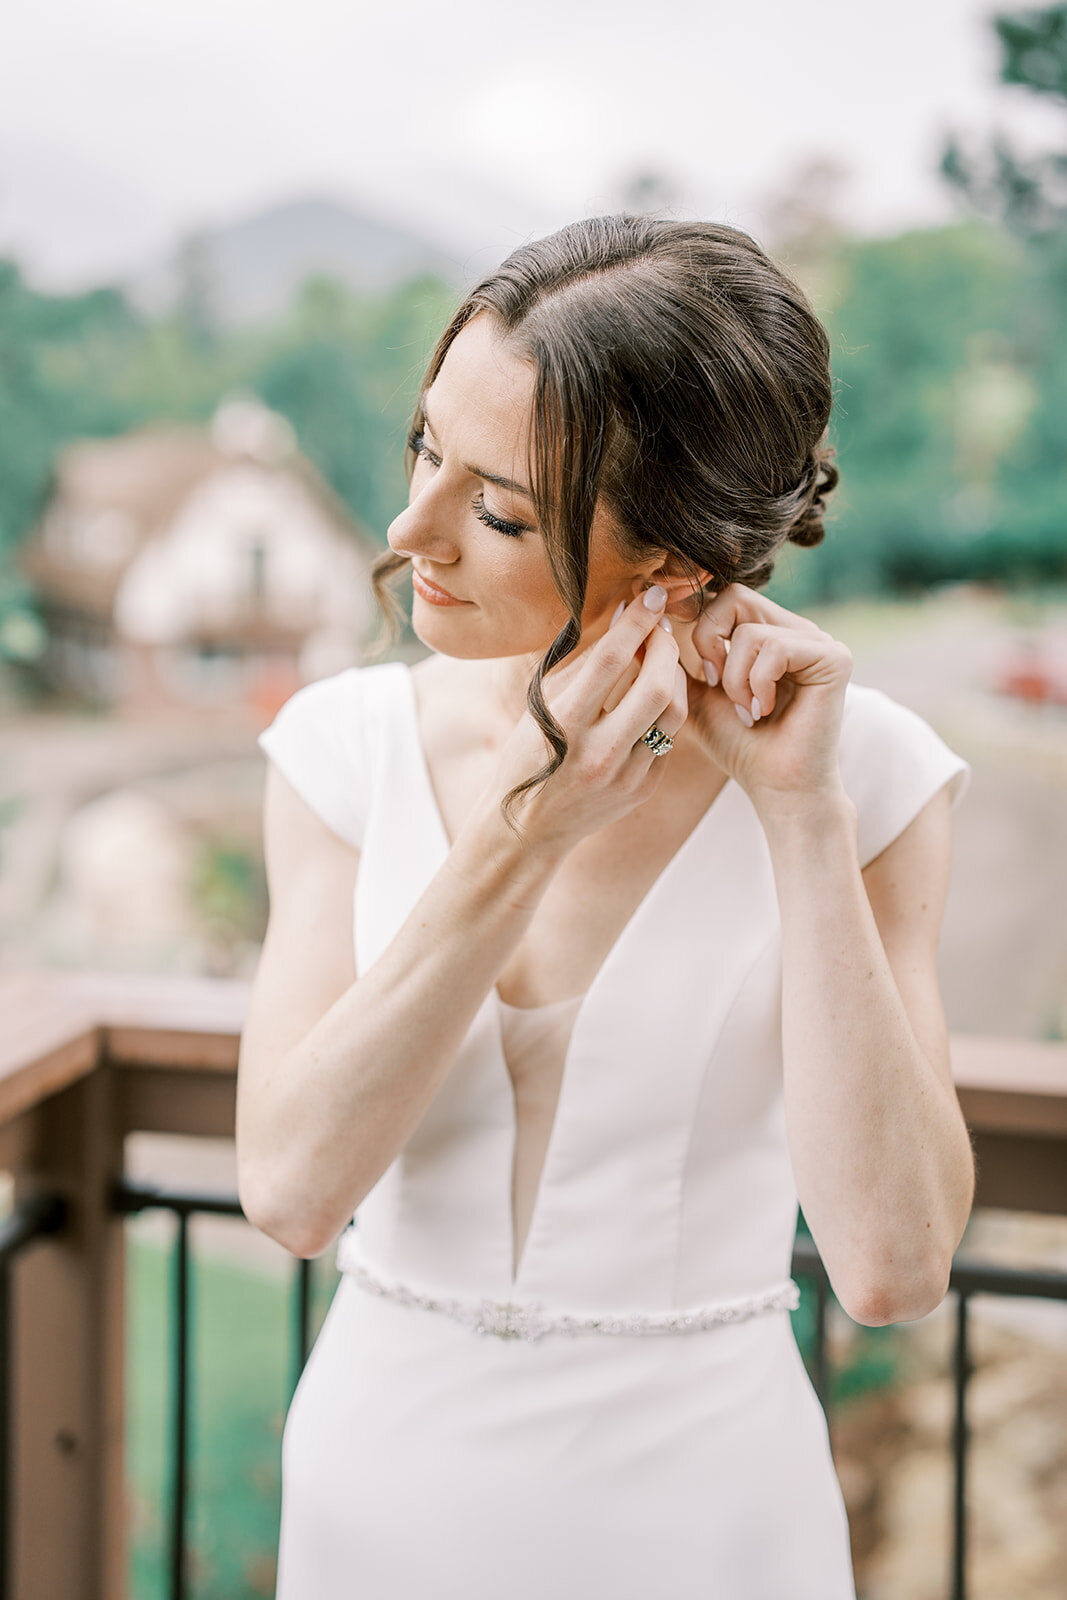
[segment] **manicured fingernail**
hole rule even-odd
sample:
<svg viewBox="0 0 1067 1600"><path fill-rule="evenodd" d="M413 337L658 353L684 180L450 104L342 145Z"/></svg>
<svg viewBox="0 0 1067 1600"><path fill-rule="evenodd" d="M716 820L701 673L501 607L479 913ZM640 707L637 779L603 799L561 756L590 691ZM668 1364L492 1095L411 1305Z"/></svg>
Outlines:
<svg viewBox="0 0 1067 1600"><path fill-rule="evenodd" d="M667 597L667 590L659 585L654 585L645 591L643 597L645 606L652 611L662 609L665 604Z"/></svg>
<svg viewBox="0 0 1067 1600"><path fill-rule="evenodd" d="M743 706L735 704L734 708L739 718L745 726L751 728L754 724L753 718L749 711Z"/></svg>
<svg viewBox="0 0 1067 1600"><path fill-rule="evenodd" d="M625 602L621 600L612 616L609 626L614 626L619 619L625 607Z"/></svg>
<svg viewBox="0 0 1067 1600"><path fill-rule="evenodd" d="M751 704L751 715L754 721L759 720L761 713L761 708L757 697L753 697Z"/></svg>
<svg viewBox="0 0 1067 1600"><path fill-rule="evenodd" d="M673 628L670 619L665 616L658 620L657 626L669 634L673 634Z"/></svg>
<svg viewBox="0 0 1067 1600"><path fill-rule="evenodd" d="M719 674L713 662L704 659L703 666L705 676L709 685L713 687L717 685L719 681Z"/></svg>

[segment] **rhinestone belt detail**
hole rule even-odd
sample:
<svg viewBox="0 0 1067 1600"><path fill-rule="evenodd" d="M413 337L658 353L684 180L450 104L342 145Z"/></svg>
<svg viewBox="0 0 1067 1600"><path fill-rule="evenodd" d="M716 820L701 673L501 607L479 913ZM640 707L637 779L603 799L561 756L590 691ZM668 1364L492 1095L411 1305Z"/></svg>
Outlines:
<svg viewBox="0 0 1067 1600"><path fill-rule="evenodd" d="M443 1313L480 1334L535 1342L551 1332L572 1335L589 1333L637 1336L701 1332L721 1324L737 1322L766 1312L796 1309L800 1302L800 1289L793 1279L758 1294L677 1311L608 1313L600 1316L544 1312L540 1302L466 1301L422 1294L401 1283L388 1281L372 1272L359 1260L354 1230L349 1228L339 1237L336 1253L336 1266L370 1292L407 1305Z"/></svg>

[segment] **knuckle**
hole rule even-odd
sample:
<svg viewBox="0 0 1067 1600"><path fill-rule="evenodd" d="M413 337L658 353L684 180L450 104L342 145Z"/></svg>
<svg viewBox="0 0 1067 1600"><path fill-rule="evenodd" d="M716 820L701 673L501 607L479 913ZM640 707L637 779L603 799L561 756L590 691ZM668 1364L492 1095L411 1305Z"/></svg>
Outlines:
<svg viewBox="0 0 1067 1600"><path fill-rule="evenodd" d="M676 693L676 683L675 674L673 668L670 672L659 675L650 687L649 704L657 710L661 710L671 702Z"/></svg>
<svg viewBox="0 0 1067 1600"><path fill-rule="evenodd" d="M721 684L723 689L728 695L737 692L744 682L747 672L740 659L731 653L727 659L721 675Z"/></svg>
<svg viewBox="0 0 1067 1600"><path fill-rule="evenodd" d="M746 621L739 624L734 630L731 640L731 649L735 640L742 651L748 651L755 650L767 635L767 625L751 621Z"/></svg>
<svg viewBox="0 0 1067 1600"><path fill-rule="evenodd" d="M600 662L604 667L613 672L621 672L631 660L633 656L633 650L624 646L614 639L604 643L601 651Z"/></svg>
<svg viewBox="0 0 1067 1600"><path fill-rule="evenodd" d="M615 763L613 752L608 749L587 752L582 763L583 778L592 785L603 784L611 778Z"/></svg>
<svg viewBox="0 0 1067 1600"><path fill-rule="evenodd" d="M670 697L662 695L647 694L640 697L635 703L635 713L642 726L641 731L652 725L662 713Z"/></svg>

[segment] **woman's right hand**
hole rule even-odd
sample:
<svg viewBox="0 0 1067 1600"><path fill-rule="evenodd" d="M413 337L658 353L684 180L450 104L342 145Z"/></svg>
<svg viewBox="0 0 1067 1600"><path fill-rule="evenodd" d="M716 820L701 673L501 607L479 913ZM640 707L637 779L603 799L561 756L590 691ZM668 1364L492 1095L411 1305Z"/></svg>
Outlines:
<svg viewBox="0 0 1067 1600"><path fill-rule="evenodd" d="M568 750L563 763L547 782L519 797L512 811L529 847L565 852L582 837L627 814L650 797L662 779L669 755L657 757L640 740L653 724L674 738L685 722L688 708L686 675L679 662L678 644L664 621L665 592L659 587L639 593L595 644L567 658L543 678L545 702L567 736ZM538 770L552 753L528 708L504 745L492 786L499 804L508 790ZM649 595L659 602L650 607L645 600Z"/></svg>

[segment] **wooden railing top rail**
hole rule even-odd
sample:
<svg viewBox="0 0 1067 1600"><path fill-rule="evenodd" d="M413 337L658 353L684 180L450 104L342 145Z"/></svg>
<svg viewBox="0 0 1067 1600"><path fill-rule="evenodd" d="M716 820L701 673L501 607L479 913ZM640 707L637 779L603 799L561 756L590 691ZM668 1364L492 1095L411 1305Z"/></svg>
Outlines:
<svg viewBox="0 0 1067 1600"><path fill-rule="evenodd" d="M235 1074L239 1040L251 987L246 980L88 972L34 971L0 975L0 1126L89 1073L104 1059L130 1067L169 1068ZM1067 1143L1067 1043L956 1034L951 1039L953 1074L966 1120L976 1130L1037 1136Z"/></svg>

